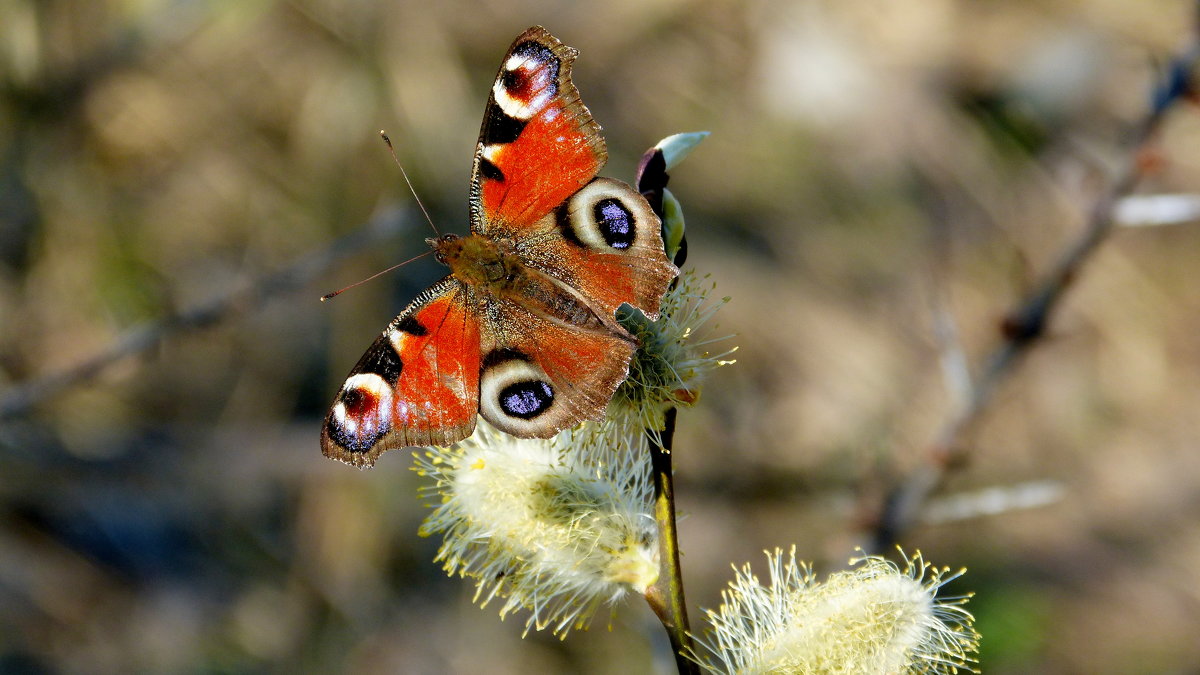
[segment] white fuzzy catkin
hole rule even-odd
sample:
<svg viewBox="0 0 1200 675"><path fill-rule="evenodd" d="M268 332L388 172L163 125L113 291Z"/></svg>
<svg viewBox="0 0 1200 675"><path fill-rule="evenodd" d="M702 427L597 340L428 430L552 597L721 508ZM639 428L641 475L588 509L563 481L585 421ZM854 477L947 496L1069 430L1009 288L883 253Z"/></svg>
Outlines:
<svg viewBox="0 0 1200 675"><path fill-rule="evenodd" d="M818 582L807 564L796 562L794 546L786 558L780 549L767 553L770 584L764 587L745 564L722 594L723 603L718 610L705 612L711 627L697 642L700 653L692 655L708 672L741 675L774 674L955 673L969 669L980 638L972 627L973 617L962 607L968 597L938 597L941 587L962 574L931 566L918 554L906 559L904 570L877 555L854 559L852 569L834 573L825 582Z"/></svg>
<svg viewBox="0 0 1200 675"><path fill-rule="evenodd" d="M628 447L639 436L619 435L615 426L589 423L549 440L520 440L481 425L473 437L451 449L433 448L417 456L417 471L434 482L422 491L439 502L420 530L425 535L441 533L444 540L437 555L447 572L476 579L476 599L482 606L497 598L502 617L519 608L531 611L525 628L548 629L559 635L586 626L600 605L616 602L631 590L642 594L658 577L657 531L652 512L647 451Z"/></svg>

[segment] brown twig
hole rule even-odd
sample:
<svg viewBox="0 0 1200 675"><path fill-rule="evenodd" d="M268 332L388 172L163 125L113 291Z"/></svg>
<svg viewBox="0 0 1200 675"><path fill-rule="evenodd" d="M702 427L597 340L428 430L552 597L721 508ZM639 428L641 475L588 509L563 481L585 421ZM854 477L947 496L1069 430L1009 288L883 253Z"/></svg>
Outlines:
<svg viewBox="0 0 1200 675"><path fill-rule="evenodd" d="M1093 205L1084 228L1079 235L1062 253L1039 284L1004 321L1001 342L985 360L983 369L960 408L944 425L929 448L927 461L903 479L884 502L881 513L873 524L872 552L888 551L914 525L927 499L943 485L949 473L962 464L968 449L964 440L973 425L982 415L999 384L1012 373L1019 360L1044 336L1047 324L1062 297L1092 254L1114 227L1113 208L1120 199L1130 193L1144 174L1142 154L1160 126L1167 112L1184 97L1194 93L1194 79L1200 53L1199 35L1192 45L1173 61L1163 81L1153 94L1148 112L1131 131L1124 158L1110 186ZM1200 2L1197 2L1197 27L1200 34Z"/></svg>
<svg viewBox="0 0 1200 675"><path fill-rule="evenodd" d="M304 287L339 260L381 240L393 237L413 221L409 210L393 209L379 214L363 225L318 250L306 255L284 269L264 276L236 290L230 291L205 303L143 324L128 331L99 353L67 369L15 385L0 395L0 421L25 415L36 406L68 389L89 381L116 363L151 349L176 333L212 326L234 315L254 309L283 294Z"/></svg>

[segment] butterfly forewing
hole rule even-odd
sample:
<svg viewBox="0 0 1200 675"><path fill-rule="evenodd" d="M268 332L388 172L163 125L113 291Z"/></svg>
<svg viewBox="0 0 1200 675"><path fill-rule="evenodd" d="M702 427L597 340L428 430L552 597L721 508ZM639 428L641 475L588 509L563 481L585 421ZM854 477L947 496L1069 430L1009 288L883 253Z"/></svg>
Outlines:
<svg viewBox="0 0 1200 675"><path fill-rule="evenodd" d="M578 53L537 25L518 36L506 54L486 105L472 176L471 205L472 231L499 236L518 236L594 177L607 160L606 148L599 127L583 104L571 79L571 65Z"/></svg>
<svg viewBox="0 0 1200 675"><path fill-rule="evenodd" d="M370 466L385 449L425 445L448 445L468 436L474 428L477 410L480 357L480 322L471 288L449 277L427 290L391 323L375 341L349 375L328 414L322 431L322 448L325 455L357 466Z"/></svg>

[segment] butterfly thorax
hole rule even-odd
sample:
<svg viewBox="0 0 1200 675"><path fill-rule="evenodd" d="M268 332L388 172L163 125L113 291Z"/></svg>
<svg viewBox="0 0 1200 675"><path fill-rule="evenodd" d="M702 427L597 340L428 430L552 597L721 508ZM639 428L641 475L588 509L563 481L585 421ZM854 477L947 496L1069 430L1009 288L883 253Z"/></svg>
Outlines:
<svg viewBox="0 0 1200 675"><path fill-rule="evenodd" d="M463 237L447 233L439 238L426 240L434 248L436 260L450 267L453 276L464 283L477 288L486 288L497 294L523 272L525 267L518 256L511 250L511 246L502 246L499 241L476 234Z"/></svg>
<svg viewBox="0 0 1200 675"><path fill-rule="evenodd" d="M434 249L436 259L450 267L452 276L477 291L476 296L479 302L485 303L497 300L507 300L534 314L564 325L607 333L613 333L632 342L634 338L618 325L611 316L606 317L576 290L525 264L510 241L474 234L464 237L448 234L435 239L427 240Z"/></svg>

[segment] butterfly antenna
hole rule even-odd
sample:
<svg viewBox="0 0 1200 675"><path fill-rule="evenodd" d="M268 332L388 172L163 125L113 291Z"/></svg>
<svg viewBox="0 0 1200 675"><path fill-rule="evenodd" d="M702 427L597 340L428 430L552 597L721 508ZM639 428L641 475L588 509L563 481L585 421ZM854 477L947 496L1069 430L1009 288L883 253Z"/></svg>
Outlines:
<svg viewBox="0 0 1200 675"><path fill-rule="evenodd" d="M397 157L392 143L385 130L380 130L380 135L387 146L390 153L401 172L415 200L435 234L440 237L441 235L431 218L416 192L404 168Z"/></svg>
<svg viewBox="0 0 1200 675"><path fill-rule="evenodd" d="M323 302L336 296L343 292L372 280L384 274L423 257L434 252L430 250L374 274L364 279L323 296L319 299Z"/></svg>

